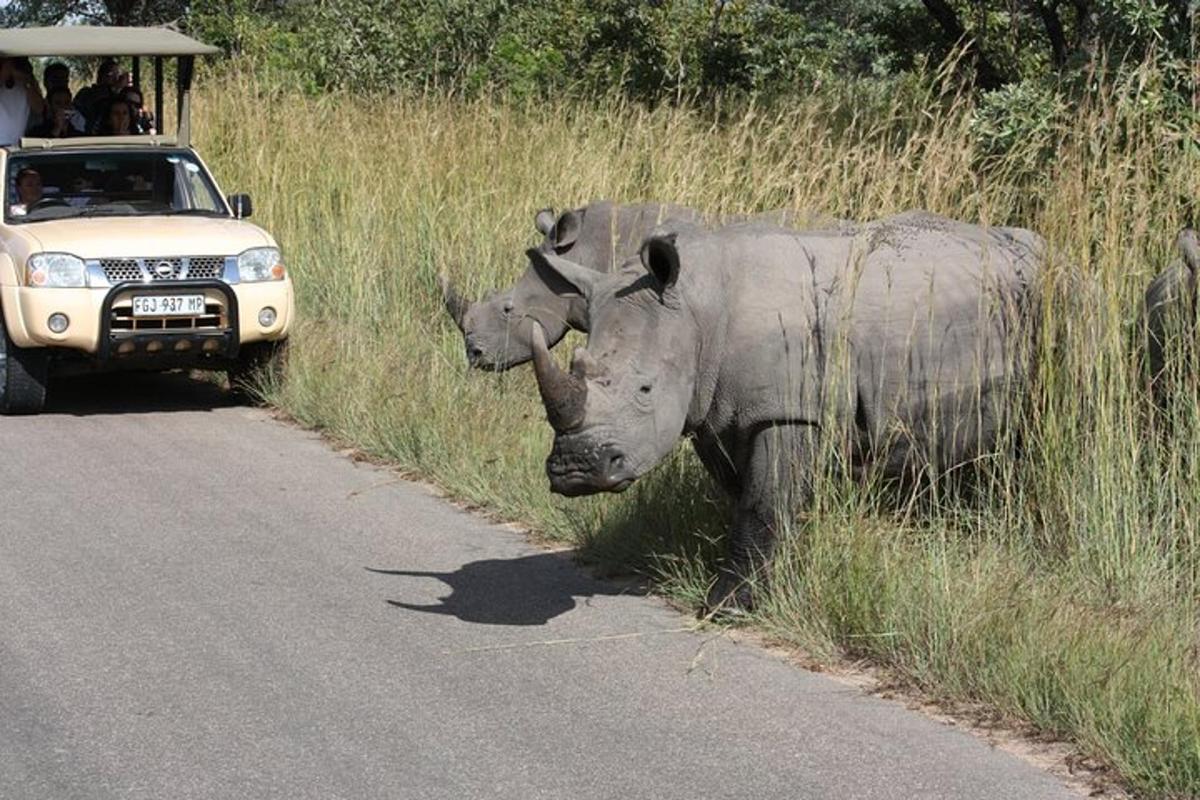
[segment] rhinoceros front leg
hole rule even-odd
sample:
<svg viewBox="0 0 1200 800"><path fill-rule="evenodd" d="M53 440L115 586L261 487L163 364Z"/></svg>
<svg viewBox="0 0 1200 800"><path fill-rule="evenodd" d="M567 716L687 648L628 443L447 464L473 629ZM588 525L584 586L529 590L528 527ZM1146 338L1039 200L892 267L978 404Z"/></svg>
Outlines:
<svg viewBox="0 0 1200 800"><path fill-rule="evenodd" d="M767 427L753 435L741 474L741 485L728 538L727 560L720 567L716 581L709 591L706 604L708 613L735 615L753 610L755 588L765 587L766 569L774 552L781 521L811 501L813 465L817 444L817 426L807 423L782 423Z"/></svg>

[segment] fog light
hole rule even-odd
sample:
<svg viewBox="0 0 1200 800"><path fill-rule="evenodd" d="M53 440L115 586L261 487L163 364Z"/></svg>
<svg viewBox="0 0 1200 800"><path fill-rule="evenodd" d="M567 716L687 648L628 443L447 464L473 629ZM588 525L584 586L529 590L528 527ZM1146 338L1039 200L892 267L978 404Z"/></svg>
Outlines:
<svg viewBox="0 0 1200 800"><path fill-rule="evenodd" d="M192 345L189 340L184 339L176 342L173 349L177 352L182 352L186 351L190 349Z"/></svg>
<svg viewBox="0 0 1200 800"><path fill-rule="evenodd" d="M273 325L277 318L277 313L275 309L271 307L265 307L259 312L258 319L261 326L265 328Z"/></svg>
<svg viewBox="0 0 1200 800"><path fill-rule="evenodd" d="M161 341L154 340L150 342L146 345L146 351L149 353L156 353L162 350L163 346Z"/></svg>
<svg viewBox="0 0 1200 800"><path fill-rule="evenodd" d="M221 343L218 339L207 339L202 346L203 351L208 352L215 351L220 347Z"/></svg>
<svg viewBox="0 0 1200 800"><path fill-rule="evenodd" d="M51 332L56 334L60 334L66 331L69 325L69 319L65 314L59 313L53 313L48 319L47 324Z"/></svg>
<svg viewBox="0 0 1200 800"><path fill-rule="evenodd" d="M135 348L135 343L132 341L125 341L120 344L117 349L118 354L127 354L133 352Z"/></svg>

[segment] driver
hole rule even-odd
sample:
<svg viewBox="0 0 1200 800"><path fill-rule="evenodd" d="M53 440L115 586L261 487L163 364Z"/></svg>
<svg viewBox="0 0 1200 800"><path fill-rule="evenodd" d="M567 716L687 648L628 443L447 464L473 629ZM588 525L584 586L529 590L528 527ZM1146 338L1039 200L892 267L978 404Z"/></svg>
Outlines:
<svg viewBox="0 0 1200 800"><path fill-rule="evenodd" d="M17 203L11 206L10 211L11 215L20 216L25 215L37 203L43 198L43 185L42 178L39 172L32 168L27 167L20 170L16 175Z"/></svg>

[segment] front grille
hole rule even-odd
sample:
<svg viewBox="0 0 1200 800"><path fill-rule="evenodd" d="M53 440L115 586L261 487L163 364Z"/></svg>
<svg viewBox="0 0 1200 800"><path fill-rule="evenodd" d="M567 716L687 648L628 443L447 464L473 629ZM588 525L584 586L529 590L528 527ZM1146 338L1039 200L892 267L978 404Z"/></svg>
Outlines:
<svg viewBox="0 0 1200 800"><path fill-rule="evenodd" d="M139 261L135 259L101 259L100 263L106 278L111 283L117 283L125 281L138 281L143 280L143 273Z"/></svg>
<svg viewBox="0 0 1200 800"><path fill-rule="evenodd" d="M213 279L222 277L226 258L219 256L202 256L188 258L188 279Z"/></svg>
<svg viewBox="0 0 1200 800"><path fill-rule="evenodd" d="M147 282L173 281L188 279L217 279L223 276L225 256L194 256L188 257L108 258L99 259L99 265L110 285L128 281Z"/></svg>

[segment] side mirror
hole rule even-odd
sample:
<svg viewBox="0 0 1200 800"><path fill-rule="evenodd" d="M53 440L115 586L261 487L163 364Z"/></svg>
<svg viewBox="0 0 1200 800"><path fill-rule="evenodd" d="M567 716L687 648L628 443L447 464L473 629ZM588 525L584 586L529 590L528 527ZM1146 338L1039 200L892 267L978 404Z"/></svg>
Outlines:
<svg viewBox="0 0 1200 800"><path fill-rule="evenodd" d="M252 216L252 203L249 194L232 194L227 199L235 217L240 219Z"/></svg>

